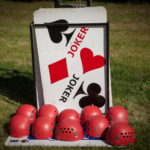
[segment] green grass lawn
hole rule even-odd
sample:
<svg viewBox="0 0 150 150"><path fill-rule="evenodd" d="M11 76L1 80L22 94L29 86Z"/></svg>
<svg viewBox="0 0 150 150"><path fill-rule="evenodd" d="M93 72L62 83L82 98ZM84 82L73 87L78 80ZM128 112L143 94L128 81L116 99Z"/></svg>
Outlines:
<svg viewBox="0 0 150 150"><path fill-rule="evenodd" d="M122 106L127 110L129 117L129 125L135 130L136 136L136 143L123 148L112 147L114 148L80 147L76 147L72 148L68 147L7 147L3 145L8 135L0 135L0 149L52 149L65 150L69 149L73 150L78 149L82 150L87 149L91 150L106 149L132 149L139 150L143 149L148 150L150 149L150 76L150 4L141 4L137 5L123 4L107 3L93 2L93 6L104 6L107 10L110 23L110 50L110 61L112 85L113 104ZM33 20L33 12L41 7L46 8L54 7L53 2L45 1L47 2L28 3L22 2L0 1L0 132L8 134L7 130L9 121L16 111L19 106L26 103L34 105L33 77L32 68L31 51L30 40L29 25Z"/></svg>

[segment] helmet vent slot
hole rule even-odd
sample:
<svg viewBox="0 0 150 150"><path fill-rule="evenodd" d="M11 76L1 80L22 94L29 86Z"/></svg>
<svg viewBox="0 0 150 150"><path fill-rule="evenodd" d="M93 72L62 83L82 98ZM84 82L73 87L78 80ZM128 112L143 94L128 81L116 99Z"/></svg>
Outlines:
<svg viewBox="0 0 150 150"><path fill-rule="evenodd" d="M36 132L36 130L33 130L34 135Z"/></svg>
<svg viewBox="0 0 150 150"><path fill-rule="evenodd" d="M125 134L127 134L126 131Z"/></svg>
<svg viewBox="0 0 150 150"><path fill-rule="evenodd" d="M30 118L33 119L33 115L31 115Z"/></svg>
<svg viewBox="0 0 150 150"><path fill-rule="evenodd" d="M69 130L71 128L66 128Z"/></svg>
<svg viewBox="0 0 150 150"><path fill-rule="evenodd" d="M62 130L62 128L59 129Z"/></svg>
<svg viewBox="0 0 150 150"><path fill-rule="evenodd" d="M125 138L125 136L122 137Z"/></svg>
<svg viewBox="0 0 150 150"><path fill-rule="evenodd" d="M52 127L51 131L53 132L54 130Z"/></svg>
<svg viewBox="0 0 150 150"><path fill-rule="evenodd" d="M114 119L111 117L108 119L111 121Z"/></svg>
<svg viewBox="0 0 150 150"><path fill-rule="evenodd" d="M66 128L63 129L66 130Z"/></svg>
<svg viewBox="0 0 150 150"><path fill-rule="evenodd" d="M130 132L127 133L130 134Z"/></svg>
<svg viewBox="0 0 150 150"><path fill-rule="evenodd" d="M61 132L64 133L64 131Z"/></svg>
<svg viewBox="0 0 150 150"><path fill-rule="evenodd" d="M119 141L118 140L121 138L116 136L115 139L115 140Z"/></svg>
<svg viewBox="0 0 150 150"><path fill-rule="evenodd" d="M123 135L123 133L120 134Z"/></svg>
<svg viewBox="0 0 150 150"><path fill-rule="evenodd" d="M73 131L75 129L72 128L71 130Z"/></svg>
<svg viewBox="0 0 150 150"><path fill-rule="evenodd" d="M133 132L130 133L133 134Z"/></svg>
<svg viewBox="0 0 150 150"><path fill-rule="evenodd" d="M78 132L75 132L74 135L77 136L78 136Z"/></svg>
<svg viewBox="0 0 150 150"><path fill-rule="evenodd" d="M64 132L67 133L67 131Z"/></svg>
<svg viewBox="0 0 150 150"><path fill-rule="evenodd" d="M71 133L71 131L68 132Z"/></svg>

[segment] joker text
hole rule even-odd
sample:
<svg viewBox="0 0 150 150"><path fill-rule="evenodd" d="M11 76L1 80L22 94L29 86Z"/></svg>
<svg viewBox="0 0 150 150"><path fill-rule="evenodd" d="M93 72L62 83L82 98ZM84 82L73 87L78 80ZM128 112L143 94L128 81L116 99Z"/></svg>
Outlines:
<svg viewBox="0 0 150 150"><path fill-rule="evenodd" d="M78 79L79 81L79 77L76 77L74 73L73 77L74 78L69 81L69 85L67 85L67 87L63 93L60 99L59 100L63 102L66 102L68 97L69 97L71 92L72 92L74 86L76 85L77 81Z"/></svg>
<svg viewBox="0 0 150 150"><path fill-rule="evenodd" d="M71 54L72 57L74 57L74 53L78 50L78 45L79 47L81 43L87 33L87 31L90 30L85 28L85 27L82 27L80 31L77 36L77 37L74 42L74 43L70 48L71 51L68 51L68 54Z"/></svg>

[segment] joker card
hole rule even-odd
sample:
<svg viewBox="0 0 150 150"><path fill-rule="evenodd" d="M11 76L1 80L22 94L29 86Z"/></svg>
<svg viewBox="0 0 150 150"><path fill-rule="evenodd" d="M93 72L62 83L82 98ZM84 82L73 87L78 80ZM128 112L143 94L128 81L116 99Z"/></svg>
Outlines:
<svg viewBox="0 0 150 150"><path fill-rule="evenodd" d="M93 7L91 8L57 9L41 9L37 10L34 14L34 24L42 24L45 26L35 26L35 36L37 47L37 55L38 59L40 76L41 80L42 92L44 104L52 104L56 106L59 112L65 109L75 109L80 113L82 108L89 105L94 105L100 108L103 113L105 112L106 106L108 102L108 91L107 76L108 72L106 67L109 66L107 58L107 42L106 26L102 24L103 25L90 25L90 23L107 23L107 15L106 11L104 7ZM77 26L76 24L82 24ZM111 98L111 91L110 96Z"/></svg>

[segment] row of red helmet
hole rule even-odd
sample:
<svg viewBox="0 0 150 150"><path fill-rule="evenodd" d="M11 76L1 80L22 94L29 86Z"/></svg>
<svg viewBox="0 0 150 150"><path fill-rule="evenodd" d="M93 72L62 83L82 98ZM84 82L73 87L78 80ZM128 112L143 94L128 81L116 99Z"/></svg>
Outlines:
<svg viewBox="0 0 150 150"><path fill-rule="evenodd" d="M128 116L126 111L123 107L119 106L114 106L108 109L105 117L102 115L101 110L97 107L92 105L84 107L81 112L81 118L77 111L72 109L64 109L59 115L57 108L51 104L43 105L37 113L37 119L36 116L36 108L31 105L26 104L19 107L15 116L11 120L9 124L9 132L12 137L21 137L29 135L30 130L32 136L37 139L45 139L53 137L53 134L56 139L60 140L73 141L80 140L84 137L82 128L80 124L86 125L86 134L91 137L105 137L108 142L115 145L126 145L129 143L135 143L135 134L132 128L128 124ZM56 126L56 122L59 124ZM31 130L29 129L31 124Z"/></svg>
<svg viewBox="0 0 150 150"><path fill-rule="evenodd" d="M124 145L133 144L135 141L135 133L133 129L128 124L128 116L127 112L123 107L119 106L112 106L114 107L110 107L107 111L105 116L108 120L109 121L110 127L107 132L105 137L108 143L109 142L110 144L117 145Z"/></svg>
<svg viewBox="0 0 150 150"><path fill-rule="evenodd" d="M32 123L33 123L36 117L36 109L35 107L31 105L26 104L21 106L17 109L16 114L16 115L12 117L9 123L9 134L13 137L21 137L29 135L30 131L31 122Z"/></svg>
<svg viewBox="0 0 150 150"><path fill-rule="evenodd" d="M86 134L91 137L101 137L99 138L105 137L105 138L110 144L117 145L124 145L133 144L135 141L135 133L133 129L128 125L128 116L127 112L123 107L119 106L114 106L109 108L106 113L105 116L106 117L102 116L101 111L95 106L88 106L84 108L83 109L81 113L81 122L86 125Z"/></svg>

